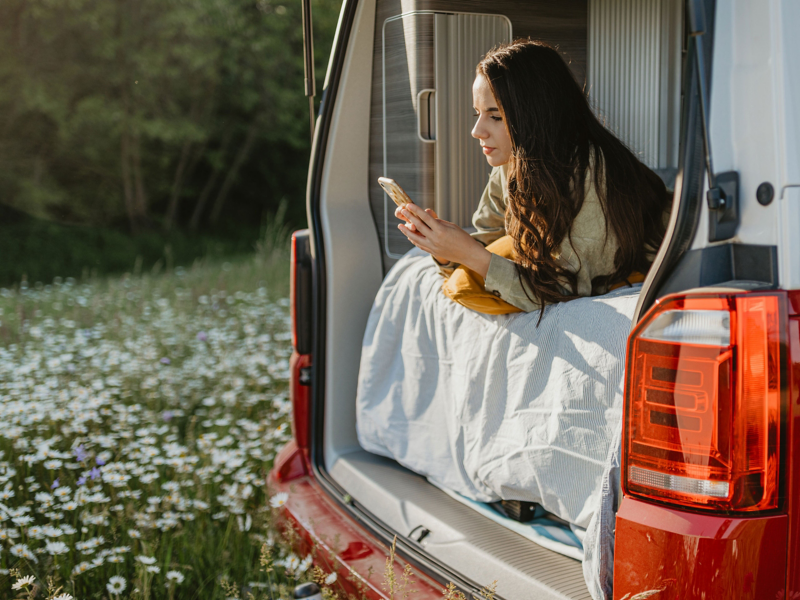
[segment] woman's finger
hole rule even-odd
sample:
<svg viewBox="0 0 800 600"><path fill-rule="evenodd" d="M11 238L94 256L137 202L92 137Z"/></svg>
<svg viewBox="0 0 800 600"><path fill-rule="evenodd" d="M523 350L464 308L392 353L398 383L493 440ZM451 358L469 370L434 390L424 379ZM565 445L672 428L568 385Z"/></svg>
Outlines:
<svg viewBox="0 0 800 600"><path fill-rule="evenodd" d="M403 213L401 207L396 207L394 215L399 219L409 224L409 228L413 231L417 231L416 226L412 223L410 223L407 217Z"/></svg>
<svg viewBox="0 0 800 600"><path fill-rule="evenodd" d="M404 211L404 215L409 223L415 224L417 230L424 235L423 231L430 230L430 227L418 216L416 212L412 212L406 208Z"/></svg>
<svg viewBox="0 0 800 600"><path fill-rule="evenodd" d="M412 237L415 239L426 239L424 235L418 231L412 223L402 224L397 226L411 238Z"/></svg>
<svg viewBox="0 0 800 600"><path fill-rule="evenodd" d="M430 253L431 251L426 242L426 238L420 234L409 231L408 227L402 225L398 225L398 229L416 246Z"/></svg>
<svg viewBox="0 0 800 600"><path fill-rule="evenodd" d="M426 211L414 204L407 204L404 209L409 213L413 214L429 228L433 230L435 226L436 228L437 219Z"/></svg>

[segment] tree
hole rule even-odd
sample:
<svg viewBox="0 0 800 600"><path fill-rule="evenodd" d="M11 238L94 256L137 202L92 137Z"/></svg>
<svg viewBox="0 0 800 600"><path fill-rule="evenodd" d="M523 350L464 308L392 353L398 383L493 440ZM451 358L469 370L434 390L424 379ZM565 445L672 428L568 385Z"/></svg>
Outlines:
<svg viewBox="0 0 800 600"><path fill-rule="evenodd" d="M294 200L295 216L301 218L309 147L306 103L303 98L301 2L276 0L4 0L0 5L0 201L39 217L77 223L109 225L125 223L129 229L213 226L224 221L249 223L287 197ZM333 35L339 2L318 0L314 3L315 35L319 79Z"/></svg>

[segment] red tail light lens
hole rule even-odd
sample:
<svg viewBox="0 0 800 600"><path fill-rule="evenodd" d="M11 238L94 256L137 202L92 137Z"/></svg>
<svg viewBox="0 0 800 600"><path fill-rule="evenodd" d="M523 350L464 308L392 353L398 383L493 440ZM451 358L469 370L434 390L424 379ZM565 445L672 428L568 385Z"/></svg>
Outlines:
<svg viewBox="0 0 800 600"><path fill-rule="evenodd" d="M311 364L311 355L303 355L293 352L290 362L291 376L290 394L292 405L292 425L293 435L299 448L307 451L310 446L309 442L310 426L310 397L309 376Z"/></svg>
<svg viewBox="0 0 800 600"><path fill-rule="evenodd" d="M669 297L654 307L631 333L628 346L623 465L626 493L687 506L728 511L762 511L780 507L780 451L784 414L784 371L786 316L786 301L783 293L743 293L708 296Z"/></svg>

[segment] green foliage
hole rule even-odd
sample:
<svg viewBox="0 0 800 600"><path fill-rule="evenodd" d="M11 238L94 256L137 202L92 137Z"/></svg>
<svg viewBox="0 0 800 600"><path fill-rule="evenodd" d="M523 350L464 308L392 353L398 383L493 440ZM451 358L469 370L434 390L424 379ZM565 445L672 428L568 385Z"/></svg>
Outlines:
<svg viewBox="0 0 800 600"><path fill-rule="evenodd" d="M283 197L290 201L288 217L295 223L302 223L309 142L307 103L303 95L301 7L299 0L4 0L0 5L0 202L40 218L98 226L119 226L138 231L160 227L206 228L225 221L237 223L259 222L265 212L274 211ZM321 83L340 4L337 0L317 0L313 3L317 73Z"/></svg>
<svg viewBox="0 0 800 600"><path fill-rule="evenodd" d="M198 260L231 258L253 252L263 244L259 237L261 230L255 225L234 227L213 234L174 230L167 232L148 230L135 235L121 229L82 225L65 225L48 220L39 219L0 207L0 286L8 286L25 281L31 286L38 282L51 283L55 277L87 278L114 273L154 273L180 266L188 267ZM274 229L278 225L271 224L267 227Z"/></svg>

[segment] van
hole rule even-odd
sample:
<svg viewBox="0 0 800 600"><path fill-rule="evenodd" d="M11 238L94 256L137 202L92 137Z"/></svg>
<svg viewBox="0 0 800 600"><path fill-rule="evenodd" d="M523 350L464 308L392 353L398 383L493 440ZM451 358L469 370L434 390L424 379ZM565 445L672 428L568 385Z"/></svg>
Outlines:
<svg viewBox="0 0 800 600"><path fill-rule="evenodd" d="M389 598L382 584L386 556L394 543L396 572L409 564L416 577L417 598L439 598L448 582L469 596L497 580L497 597L507 599L800 598L800 188L800 4L794 0L344 0L312 144L307 201L309 229L293 235L292 276L293 357L292 362L293 439L278 456L268 481L273 491L289 495L282 514L298 533L298 545L316 545L347 590L357 597ZM356 438L355 398L363 334L373 300L385 274L410 247L394 228L393 210L376 181L381 174L395 178L419 204L464 227L468 226L489 171L471 138L470 88L478 58L495 44L521 37L543 40L558 48L608 126L675 192L667 234L641 289L628 340L619 475L615 521L607 525L614 535L613 581L601 590L589 589L579 561L542 547L485 517L391 460L364 452Z"/></svg>

